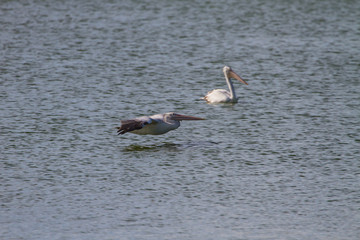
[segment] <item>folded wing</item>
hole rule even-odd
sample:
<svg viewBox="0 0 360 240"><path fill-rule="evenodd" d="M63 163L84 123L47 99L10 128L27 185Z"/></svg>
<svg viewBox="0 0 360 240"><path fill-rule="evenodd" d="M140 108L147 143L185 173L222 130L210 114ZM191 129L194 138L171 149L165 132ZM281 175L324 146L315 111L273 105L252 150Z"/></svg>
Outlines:
<svg viewBox="0 0 360 240"><path fill-rule="evenodd" d="M116 128L119 130L117 130L118 134L124 134L132 131L141 129L146 125L152 122L152 120L150 119L146 121L147 120L133 119L131 120L122 120L121 122L121 126Z"/></svg>

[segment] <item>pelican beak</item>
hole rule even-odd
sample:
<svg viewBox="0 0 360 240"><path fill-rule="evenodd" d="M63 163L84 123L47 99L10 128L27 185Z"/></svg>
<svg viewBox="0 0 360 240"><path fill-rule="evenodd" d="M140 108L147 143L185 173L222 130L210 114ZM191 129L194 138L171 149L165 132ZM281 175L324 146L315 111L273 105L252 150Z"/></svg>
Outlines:
<svg viewBox="0 0 360 240"><path fill-rule="evenodd" d="M172 117L172 119L177 121L188 120L205 120L207 119L192 116L188 116L179 114L174 114Z"/></svg>
<svg viewBox="0 0 360 240"><path fill-rule="evenodd" d="M248 83L246 82L238 75L232 70L230 70L229 73L229 77L232 78L236 79L244 84L248 85Z"/></svg>

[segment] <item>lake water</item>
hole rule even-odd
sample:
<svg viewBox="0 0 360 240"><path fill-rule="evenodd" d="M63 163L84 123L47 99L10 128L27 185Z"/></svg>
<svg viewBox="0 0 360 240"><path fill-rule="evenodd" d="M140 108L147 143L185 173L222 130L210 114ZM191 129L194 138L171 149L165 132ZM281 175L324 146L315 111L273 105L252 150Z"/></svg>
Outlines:
<svg viewBox="0 0 360 240"><path fill-rule="evenodd" d="M265 240L269 239L358 240L360 236L360 1L120 1L51 1L21 0L0 2L0 156L0 238L8 240L76 239L130 240L187 239ZM159 136L117 135L115 127L121 125L119 120L171 111L206 118L206 121L182 122L181 128ZM210 105L199 99L214 88L227 88L222 71L223 65L230 65L249 85L233 82L240 101L236 104Z"/></svg>

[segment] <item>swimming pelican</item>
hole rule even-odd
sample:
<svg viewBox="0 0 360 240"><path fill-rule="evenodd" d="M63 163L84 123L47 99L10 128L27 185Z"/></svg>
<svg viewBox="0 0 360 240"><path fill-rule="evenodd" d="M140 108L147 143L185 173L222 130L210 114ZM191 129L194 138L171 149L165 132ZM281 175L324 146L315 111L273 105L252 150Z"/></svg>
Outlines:
<svg viewBox="0 0 360 240"><path fill-rule="evenodd" d="M227 84L229 88L230 92L224 89L215 89L207 93L207 95L202 99L204 99L209 103L228 103L228 102L232 103L236 103L237 99L236 95L231 78L232 78L236 79L242 83L248 85L248 83L246 82L229 67L228 66L224 66L223 71Z"/></svg>
<svg viewBox="0 0 360 240"><path fill-rule="evenodd" d="M162 114L158 114L151 116L143 116L128 120L122 120L120 128L116 126L118 134L124 134L128 132L141 135L148 135L146 134L154 135L158 135L166 133L169 131L177 129L180 125L180 121L185 120L206 120L203 118L183 115L172 112Z"/></svg>

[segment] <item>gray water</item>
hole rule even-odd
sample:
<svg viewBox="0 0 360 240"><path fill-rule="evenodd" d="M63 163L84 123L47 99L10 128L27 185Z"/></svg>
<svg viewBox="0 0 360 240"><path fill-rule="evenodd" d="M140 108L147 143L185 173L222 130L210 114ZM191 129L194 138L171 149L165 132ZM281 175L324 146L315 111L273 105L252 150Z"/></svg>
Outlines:
<svg viewBox="0 0 360 240"><path fill-rule="evenodd" d="M263 239L360 239L360 1L187 1L27 1L21 0L0 2L0 114L0 239L129 239L194 239L198 240L225 239L232 240ZM117 135L115 127L120 125L120 120L170 111L207 118L207 121L183 122L181 128L160 136ZM227 88L221 69L225 65L229 65L250 84L233 83L240 101L236 104L210 105L199 99L214 88Z"/></svg>

